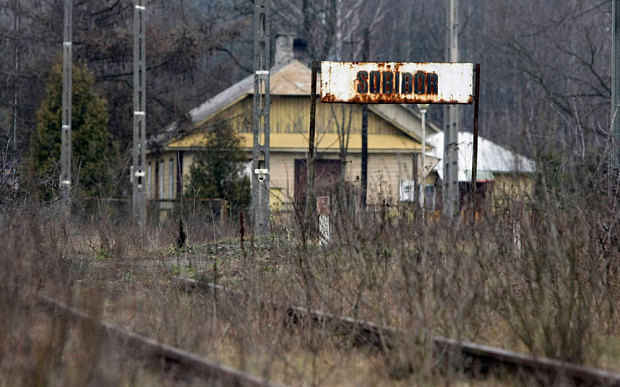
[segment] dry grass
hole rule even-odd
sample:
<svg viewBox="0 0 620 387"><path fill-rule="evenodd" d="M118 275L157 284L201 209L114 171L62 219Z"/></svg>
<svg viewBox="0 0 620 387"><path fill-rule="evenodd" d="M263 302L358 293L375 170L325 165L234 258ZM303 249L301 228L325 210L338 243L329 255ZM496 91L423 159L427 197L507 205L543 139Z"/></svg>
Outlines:
<svg viewBox="0 0 620 387"><path fill-rule="evenodd" d="M612 195L584 201L567 198L543 205L503 200L504 206L486 210L474 225L468 215L455 221L421 216L410 209L381 209L365 213L342 209L333 219L333 243L320 247L312 236L303 244L300 226L282 216L269 237L253 239L246 236L242 248L236 223L204 225L200 233L189 232L190 247L174 248L179 224L173 221L143 232L105 218L76 223L57 222L51 209L14 209L1 225L0 282L0 385L169 384L204 384L202 380L144 363L118 343L109 343L91 328L45 314L36 306L36 295L45 293L75 306L100 319L110 321L157 340L288 385L392 385L468 383L457 361L455 368L441 369L432 355L432 337L439 335L530 352L585 364L619 369L620 335L617 324L620 301L617 198ZM405 333L398 344L379 352L356 346L351 335L334 336L325 326L284 324L286 311L264 307L271 304L302 306L401 328ZM224 285L248 295L242 299L232 299L223 294L181 293L173 278L187 276ZM489 385L524 382L499 374L486 380ZM189 222L188 230L197 230L200 225Z"/></svg>

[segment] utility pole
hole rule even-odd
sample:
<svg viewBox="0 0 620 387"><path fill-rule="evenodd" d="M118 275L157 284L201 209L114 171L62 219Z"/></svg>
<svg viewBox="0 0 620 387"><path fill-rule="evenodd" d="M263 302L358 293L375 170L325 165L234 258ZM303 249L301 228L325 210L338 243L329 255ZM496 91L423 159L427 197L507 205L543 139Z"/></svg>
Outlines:
<svg viewBox="0 0 620 387"><path fill-rule="evenodd" d="M17 158L17 133L18 111L18 84L19 62L19 47L18 43L20 19L19 16L19 0L14 0L14 5L13 9L14 15L14 38L13 42L14 46L14 68L13 83L14 89L13 112L13 124L12 122L13 130L13 157ZM15 178L15 170L13 170L13 178Z"/></svg>
<svg viewBox="0 0 620 387"><path fill-rule="evenodd" d="M134 0L134 58L133 81L133 104L134 108L133 117L133 168L132 172L133 194L133 218L139 227L144 227L146 224L146 210L145 189L144 185L146 157L145 151L146 139L145 133L146 129L146 92L145 26L146 8L144 4L147 0Z"/></svg>
<svg viewBox="0 0 620 387"><path fill-rule="evenodd" d="M362 208L365 208L367 203L367 179L368 157L368 144L367 140L368 130L368 105L364 104L362 107L362 116L361 141L362 145L361 154L361 186L362 194L361 200ZM365 27L363 34L363 60L366 61L369 59L369 29Z"/></svg>
<svg viewBox="0 0 620 387"><path fill-rule="evenodd" d="M253 231L255 235L267 235L270 231L270 210L269 206L270 172L270 124L269 120L270 106L270 32L268 0L255 0L254 15L254 71L253 120L253 139L251 200Z"/></svg>
<svg viewBox="0 0 620 387"><path fill-rule="evenodd" d="M458 128L459 110L457 105L451 104L444 108L444 153L443 168L444 172L443 191L443 197L444 213L449 216L457 216L459 209L459 193L458 170ZM457 0L449 0L448 25L448 46L447 53L449 57L449 62L459 62L458 43L458 35Z"/></svg>
<svg viewBox="0 0 620 387"><path fill-rule="evenodd" d="M620 82L620 0L613 0L612 5L612 29L613 33L612 42L612 98L611 115L613 124L614 138L614 157L615 161L614 166L616 168L620 168Z"/></svg>
<svg viewBox="0 0 620 387"><path fill-rule="evenodd" d="M62 210L66 216L70 213L71 201L71 155L72 151L71 138L72 82L72 0L64 0L64 21L63 44L63 66L62 109L61 148L61 174L60 178L61 204Z"/></svg>

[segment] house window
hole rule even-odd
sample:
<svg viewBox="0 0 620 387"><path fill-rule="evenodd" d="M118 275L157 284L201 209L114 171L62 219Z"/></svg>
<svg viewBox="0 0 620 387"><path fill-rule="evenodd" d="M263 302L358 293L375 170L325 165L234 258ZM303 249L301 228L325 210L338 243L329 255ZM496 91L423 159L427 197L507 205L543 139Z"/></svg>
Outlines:
<svg viewBox="0 0 620 387"><path fill-rule="evenodd" d="M165 198L164 194L165 188L164 171L165 173L165 165L163 160L160 161L159 169L160 173L159 174L159 199L163 199Z"/></svg>
<svg viewBox="0 0 620 387"><path fill-rule="evenodd" d="M146 197L149 198L151 197L151 162L149 162L147 168L147 184Z"/></svg>
<svg viewBox="0 0 620 387"><path fill-rule="evenodd" d="M170 157L169 164L169 198L173 200L174 184L174 159Z"/></svg>
<svg viewBox="0 0 620 387"><path fill-rule="evenodd" d="M399 200L403 202L410 202L415 200L415 187L416 185L414 181L402 181L400 187L400 189Z"/></svg>

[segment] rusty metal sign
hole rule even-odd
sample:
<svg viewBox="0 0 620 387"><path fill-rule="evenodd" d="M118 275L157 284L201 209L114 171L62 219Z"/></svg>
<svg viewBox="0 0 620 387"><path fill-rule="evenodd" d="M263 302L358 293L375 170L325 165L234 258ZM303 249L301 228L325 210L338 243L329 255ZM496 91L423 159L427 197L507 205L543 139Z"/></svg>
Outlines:
<svg viewBox="0 0 620 387"><path fill-rule="evenodd" d="M408 103L419 104L424 103L447 104L471 104L473 100L473 79L474 65L470 63L443 63L369 62L331 62L323 61L321 65L321 103Z"/></svg>

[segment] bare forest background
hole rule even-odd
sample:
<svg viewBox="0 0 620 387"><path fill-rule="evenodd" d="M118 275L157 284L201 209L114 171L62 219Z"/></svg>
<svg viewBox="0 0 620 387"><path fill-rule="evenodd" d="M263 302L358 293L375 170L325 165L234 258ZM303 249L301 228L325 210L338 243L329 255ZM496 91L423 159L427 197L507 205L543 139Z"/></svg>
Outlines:
<svg viewBox="0 0 620 387"><path fill-rule="evenodd" d="M548 165L570 172L577 166L598 164L597 158L610 143L611 0L519 0L513 1L468 0L459 2L459 35L460 61L482 63L480 135L523 154L551 161ZM178 121L177 130L187 130L189 110L252 72L253 47L253 2L244 0L152 0L147 2L147 132L149 136L160 132L171 122ZM274 0L270 4L272 38L279 33L294 33L306 50L302 61L308 64L313 60L361 60L363 29L369 28L371 60L410 61L445 61L446 21L447 1L404 0ZM3 162L27 159L30 139L37 125L37 111L45 97L45 89L53 69L62 59L62 0L0 0L0 150ZM94 90L107 101L110 133L118 145L118 160L111 164L115 175L115 195L129 195L128 168L131 159L132 125L132 2L117 0L74 0L74 63L85 65L94 76ZM470 106L461 109L461 131L472 131ZM441 125L443 109L438 106L429 110L430 119ZM16 154L13 150L14 122L16 126Z"/></svg>

